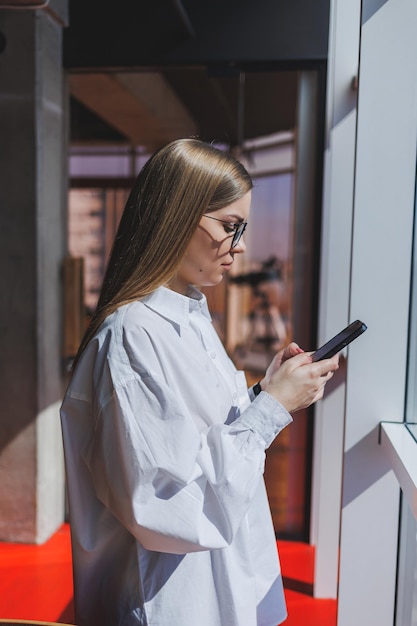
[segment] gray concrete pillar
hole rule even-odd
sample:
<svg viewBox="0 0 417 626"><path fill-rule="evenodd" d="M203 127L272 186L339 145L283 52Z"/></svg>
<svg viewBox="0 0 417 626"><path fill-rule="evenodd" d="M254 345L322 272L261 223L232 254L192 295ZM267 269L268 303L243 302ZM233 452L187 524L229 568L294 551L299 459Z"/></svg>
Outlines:
<svg viewBox="0 0 417 626"><path fill-rule="evenodd" d="M66 248L66 116L67 102L62 61L62 31L67 18L67 0L52 0L44 9L0 9L0 31L4 37L3 49L0 53L0 352L0 540L42 543L57 529L64 519L64 471L58 410L63 392L62 351L62 263Z"/></svg>

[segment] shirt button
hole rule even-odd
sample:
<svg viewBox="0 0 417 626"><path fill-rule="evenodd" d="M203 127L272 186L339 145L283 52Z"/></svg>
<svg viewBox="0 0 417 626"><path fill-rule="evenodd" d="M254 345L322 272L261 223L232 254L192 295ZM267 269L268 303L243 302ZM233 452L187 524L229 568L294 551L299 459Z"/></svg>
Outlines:
<svg viewBox="0 0 417 626"><path fill-rule="evenodd" d="M215 353L214 351L210 353L210 357L213 359L215 359L217 355L216 356L216 351Z"/></svg>

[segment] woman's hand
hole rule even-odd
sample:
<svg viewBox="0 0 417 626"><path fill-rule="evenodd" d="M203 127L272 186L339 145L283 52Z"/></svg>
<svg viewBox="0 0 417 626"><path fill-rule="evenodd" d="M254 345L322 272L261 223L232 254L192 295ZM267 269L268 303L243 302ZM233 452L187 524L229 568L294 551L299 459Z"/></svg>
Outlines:
<svg viewBox="0 0 417 626"><path fill-rule="evenodd" d="M260 382L262 390L265 390L266 385L268 384L274 372L281 366L283 362L295 356L304 352L296 342L292 342L284 349L278 352L270 364L266 371L265 376Z"/></svg>
<svg viewBox="0 0 417 626"><path fill-rule="evenodd" d="M305 353L295 344L290 344L287 348L276 356L269 367L264 378L261 382L262 389L274 397L290 412L294 412L300 409L305 408L322 398L325 385L339 367L339 355L313 363L310 353Z"/></svg>

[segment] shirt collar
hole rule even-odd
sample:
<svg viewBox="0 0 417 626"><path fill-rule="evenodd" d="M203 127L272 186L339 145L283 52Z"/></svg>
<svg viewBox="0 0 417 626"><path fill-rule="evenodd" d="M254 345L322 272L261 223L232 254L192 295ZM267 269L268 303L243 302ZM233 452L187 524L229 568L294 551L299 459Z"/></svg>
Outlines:
<svg viewBox="0 0 417 626"><path fill-rule="evenodd" d="M205 295L195 288L190 286L187 295L183 295L168 288L162 286L157 289L150 295L142 299L142 302L148 307L164 317L181 326L188 327L190 320L190 314L194 311L200 311L207 319L211 320L206 297Z"/></svg>

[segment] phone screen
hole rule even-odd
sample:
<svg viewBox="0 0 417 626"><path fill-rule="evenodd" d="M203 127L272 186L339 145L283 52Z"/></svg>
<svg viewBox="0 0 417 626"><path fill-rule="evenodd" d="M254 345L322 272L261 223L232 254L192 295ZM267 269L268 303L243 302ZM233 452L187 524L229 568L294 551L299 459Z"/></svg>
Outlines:
<svg viewBox="0 0 417 626"><path fill-rule="evenodd" d="M312 356L313 361L318 361L326 358L330 358L345 347L364 332L368 328L360 319L350 324L343 330L336 335L330 340L318 349Z"/></svg>

